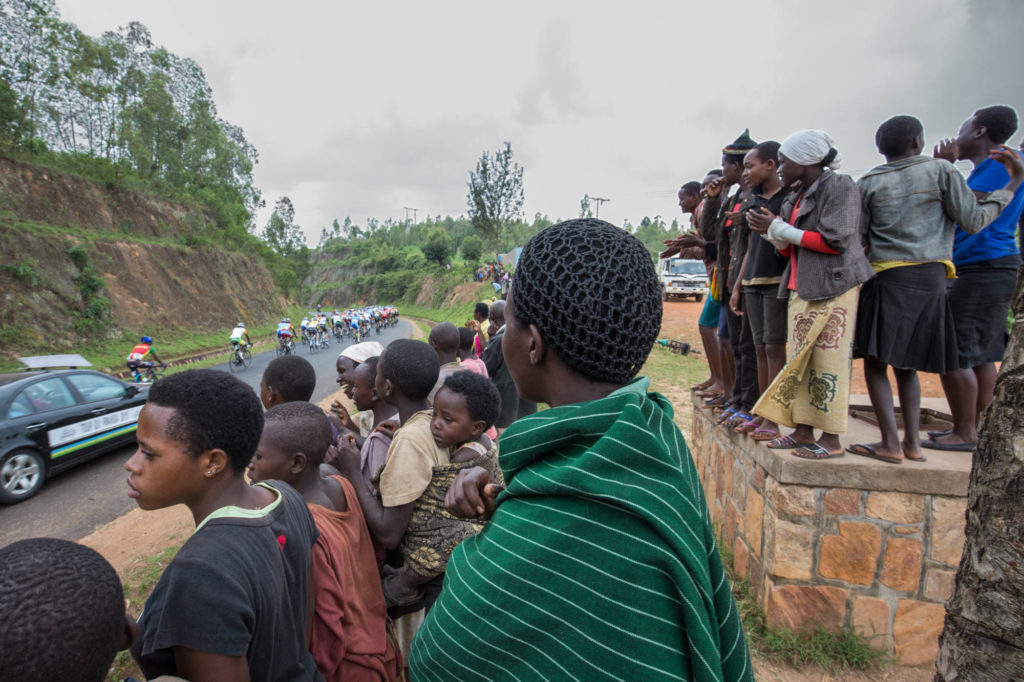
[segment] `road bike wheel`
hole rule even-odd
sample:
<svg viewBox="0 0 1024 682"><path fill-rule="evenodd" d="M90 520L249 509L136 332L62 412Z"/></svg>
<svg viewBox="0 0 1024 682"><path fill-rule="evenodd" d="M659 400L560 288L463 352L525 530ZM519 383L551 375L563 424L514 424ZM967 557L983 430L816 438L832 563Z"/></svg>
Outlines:
<svg viewBox="0 0 1024 682"><path fill-rule="evenodd" d="M245 368L248 368L252 366L253 358L252 354L250 350L246 349L243 353L243 357L242 357Z"/></svg>
<svg viewBox="0 0 1024 682"><path fill-rule="evenodd" d="M239 364L239 353L237 350L233 350L229 355L228 364L229 369L233 374L243 369L243 366Z"/></svg>
<svg viewBox="0 0 1024 682"><path fill-rule="evenodd" d="M319 342L315 338L310 340L309 345L310 354L314 354L320 350L319 346Z"/></svg>
<svg viewBox="0 0 1024 682"><path fill-rule="evenodd" d="M276 353L277 357L281 357L288 353L286 345L280 342L279 343L276 349Z"/></svg>

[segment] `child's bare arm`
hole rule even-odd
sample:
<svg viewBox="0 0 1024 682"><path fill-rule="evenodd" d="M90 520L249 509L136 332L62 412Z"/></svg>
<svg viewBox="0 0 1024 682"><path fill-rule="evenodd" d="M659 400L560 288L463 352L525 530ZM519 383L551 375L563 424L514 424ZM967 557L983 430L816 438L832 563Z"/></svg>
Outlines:
<svg viewBox="0 0 1024 682"><path fill-rule="evenodd" d="M452 461L460 463L470 461L481 455L485 454L491 449L492 443L490 439L484 432L474 440L463 444L452 456Z"/></svg>

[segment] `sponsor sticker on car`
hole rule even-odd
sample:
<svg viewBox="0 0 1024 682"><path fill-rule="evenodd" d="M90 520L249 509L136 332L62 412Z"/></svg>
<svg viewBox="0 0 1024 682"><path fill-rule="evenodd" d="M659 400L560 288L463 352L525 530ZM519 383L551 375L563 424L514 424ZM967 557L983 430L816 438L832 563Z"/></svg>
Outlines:
<svg viewBox="0 0 1024 682"><path fill-rule="evenodd" d="M51 450L51 458L56 458L77 450L127 433L136 429L138 416L143 406L141 405L111 413L48 431L48 439Z"/></svg>

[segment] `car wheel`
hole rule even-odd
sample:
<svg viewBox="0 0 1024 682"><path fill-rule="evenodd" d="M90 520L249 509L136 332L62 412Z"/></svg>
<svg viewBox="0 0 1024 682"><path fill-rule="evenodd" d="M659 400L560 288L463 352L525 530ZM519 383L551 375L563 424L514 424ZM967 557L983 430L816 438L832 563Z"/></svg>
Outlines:
<svg viewBox="0 0 1024 682"><path fill-rule="evenodd" d="M694 296L695 300L695 301L699 303L703 301L704 297L704 295L700 294L698 294Z"/></svg>
<svg viewBox="0 0 1024 682"><path fill-rule="evenodd" d="M10 504L22 501L35 495L41 488L45 480L45 465L39 454L31 450L22 449L13 451L0 458L0 503Z"/></svg>

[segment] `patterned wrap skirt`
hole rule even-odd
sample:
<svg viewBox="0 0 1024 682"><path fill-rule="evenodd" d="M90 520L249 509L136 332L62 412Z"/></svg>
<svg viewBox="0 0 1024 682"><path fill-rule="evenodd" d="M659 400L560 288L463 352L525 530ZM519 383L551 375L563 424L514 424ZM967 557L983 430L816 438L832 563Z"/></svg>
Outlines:
<svg viewBox="0 0 1024 682"><path fill-rule="evenodd" d="M829 433L839 434L846 432L852 365L852 354L860 287L856 286L832 299L817 301L805 301L793 290L789 301L788 358L786 364L752 409L754 413L788 427L808 425Z"/></svg>

